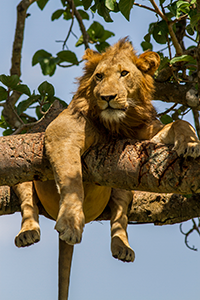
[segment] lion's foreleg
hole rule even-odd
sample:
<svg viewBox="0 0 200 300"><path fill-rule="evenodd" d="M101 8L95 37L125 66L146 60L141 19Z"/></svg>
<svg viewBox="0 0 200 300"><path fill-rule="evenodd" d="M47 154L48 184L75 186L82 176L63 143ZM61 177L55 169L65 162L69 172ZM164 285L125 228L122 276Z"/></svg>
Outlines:
<svg viewBox="0 0 200 300"><path fill-rule="evenodd" d="M40 228L38 220L39 218L39 214L37 204L38 199L36 193L34 189L33 182L24 182L13 187L14 192L15 192L19 199L21 204L21 210L22 218L21 229L15 239L15 243L17 247L23 247L28 246L39 241L40 239Z"/></svg>
<svg viewBox="0 0 200 300"><path fill-rule="evenodd" d="M68 298L69 285L70 281L71 261L72 263L73 250L74 246L72 245L70 245L60 239L59 240L59 289L58 300L67 300Z"/></svg>
<svg viewBox="0 0 200 300"><path fill-rule="evenodd" d="M111 211L111 249L113 257L114 257L123 261L128 261L126 262L134 261L135 256L134 252L131 248L128 241L128 236L126 231L128 222L127 213L128 206L131 201L133 197L133 195L131 191L122 190L118 189L113 189L111 194L111 198L110 199L109 204Z"/></svg>
<svg viewBox="0 0 200 300"><path fill-rule="evenodd" d="M194 129L188 122L182 120L178 120L174 122L166 125L151 139L151 141L157 143L170 144L174 145L173 150L175 150L179 156L182 155L185 157L190 156L195 158L199 156L200 156L200 142L198 139Z"/></svg>

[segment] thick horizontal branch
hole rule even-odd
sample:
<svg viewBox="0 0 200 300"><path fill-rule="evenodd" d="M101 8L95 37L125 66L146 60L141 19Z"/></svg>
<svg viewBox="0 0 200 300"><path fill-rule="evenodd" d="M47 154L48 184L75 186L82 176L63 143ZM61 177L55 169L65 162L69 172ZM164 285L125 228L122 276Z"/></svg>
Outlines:
<svg viewBox="0 0 200 300"><path fill-rule="evenodd" d="M98 145L87 152L82 158L83 168L83 177L85 181L91 182L99 185L115 187L131 190L139 190L163 193L175 193L188 194L200 192L200 158L194 160L191 158L186 159L177 156L176 152L171 150L172 147L160 144L157 145L148 141L138 142L130 140L121 140L105 145ZM2 137L0 139L0 159L1 163L0 170L0 185L7 185L11 186L20 182L35 180L45 180L53 178L51 167L48 160L45 155L44 146L44 133L34 133L21 135Z"/></svg>
<svg viewBox="0 0 200 300"><path fill-rule="evenodd" d="M92 182L96 184L122 188L127 189L148 191L160 193L178 193L187 194L198 193L200 190L200 159L186 159L177 157L176 153L169 147L162 145L156 145L147 141L141 142L135 142L130 140L126 140L107 145L97 146L86 153L82 159L83 165L83 176L85 181ZM0 157L1 161L0 176L0 185L10 185L11 186L19 182L28 181L35 179L44 180L53 178L51 167L45 155L44 146L44 133L36 133L23 135L4 137L0 138ZM181 222L195 217L200 216L200 198L198 194L195 194L190 197L169 194L141 193L135 192L132 204L129 208L128 216L130 221L160 224L169 224ZM12 191L8 186L5 186L0 188L0 214L6 214L13 213L20 210L19 201ZM100 217L100 219L110 219L108 207ZM46 215L44 210L40 206L40 213Z"/></svg>
<svg viewBox="0 0 200 300"><path fill-rule="evenodd" d="M191 83L188 83L184 85L172 82L160 82L156 81L155 84L155 88L154 99L156 100L160 100L166 102L176 103L194 108L197 110L200 110L199 100Z"/></svg>

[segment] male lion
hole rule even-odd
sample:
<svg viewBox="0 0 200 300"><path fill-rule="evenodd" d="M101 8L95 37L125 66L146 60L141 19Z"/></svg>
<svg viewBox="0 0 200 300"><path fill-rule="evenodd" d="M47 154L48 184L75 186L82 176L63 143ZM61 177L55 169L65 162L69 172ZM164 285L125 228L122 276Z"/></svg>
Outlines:
<svg viewBox="0 0 200 300"><path fill-rule="evenodd" d="M60 239L71 245L81 242L84 224L93 220L99 216L109 202L111 210L111 250L114 257L124 261L133 261L135 256L129 244L126 231L127 225L127 209L132 197L132 192L108 187L98 186L88 183L83 183L82 174L81 157L88 148L98 143L108 143L113 139L122 139L129 138L142 140L146 139L167 144L172 144L179 155L196 157L200 155L200 143L191 125L184 121L177 121L166 126L162 125L156 118L156 112L151 103L154 88L152 76L158 68L160 59L157 53L149 51L137 56L130 42L126 38L121 40L101 54L92 50L87 49L83 58L85 62L84 73L79 79L79 86L69 107L60 114L47 128L45 138L45 148L53 169L55 181L40 182L34 181L35 191L45 209L53 219L57 220L55 227L59 233ZM16 186L16 193L21 196L22 206L22 228L16 239L16 245L19 247L28 245L39 240L39 228L37 210L35 202L36 196L33 192L32 182ZM27 185L24 191L23 185Z"/></svg>

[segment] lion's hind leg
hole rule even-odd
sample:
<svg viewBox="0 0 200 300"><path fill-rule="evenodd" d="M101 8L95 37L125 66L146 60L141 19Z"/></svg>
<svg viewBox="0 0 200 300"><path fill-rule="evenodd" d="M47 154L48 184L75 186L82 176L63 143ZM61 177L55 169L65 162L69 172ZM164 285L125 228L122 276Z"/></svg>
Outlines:
<svg viewBox="0 0 200 300"><path fill-rule="evenodd" d="M22 221L21 225L21 229L17 236L15 238L15 245L18 247L24 247L36 243L40 240L40 227L38 221L39 214L38 213L37 201L38 199L36 193L34 189L33 182L24 182L13 187L14 191L18 197L20 201L21 205Z"/></svg>
<svg viewBox="0 0 200 300"><path fill-rule="evenodd" d="M124 190L118 189L112 189L111 197L109 203L109 204L111 211L111 249L113 257L114 257L120 260L128 262L134 261L135 257L134 251L131 248L128 241L128 236L126 231L128 220L127 216L127 212L128 206L131 201L133 197L132 193L133 192Z"/></svg>

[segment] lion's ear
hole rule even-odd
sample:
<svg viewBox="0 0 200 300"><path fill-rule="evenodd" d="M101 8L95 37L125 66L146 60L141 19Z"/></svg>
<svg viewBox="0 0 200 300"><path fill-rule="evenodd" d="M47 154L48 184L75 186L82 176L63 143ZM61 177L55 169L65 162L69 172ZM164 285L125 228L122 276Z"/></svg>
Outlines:
<svg viewBox="0 0 200 300"><path fill-rule="evenodd" d="M150 75L153 76L155 72L158 68L160 63L160 56L156 53L151 51L147 51L140 55L137 60L136 65L141 71Z"/></svg>
<svg viewBox="0 0 200 300"><path fill-rule="evenodd" d="M91 49L86 49L86 50L83 56L83 59L89 61L100 60L101 58L101 54L96 51L95 51Z"/></svg>

